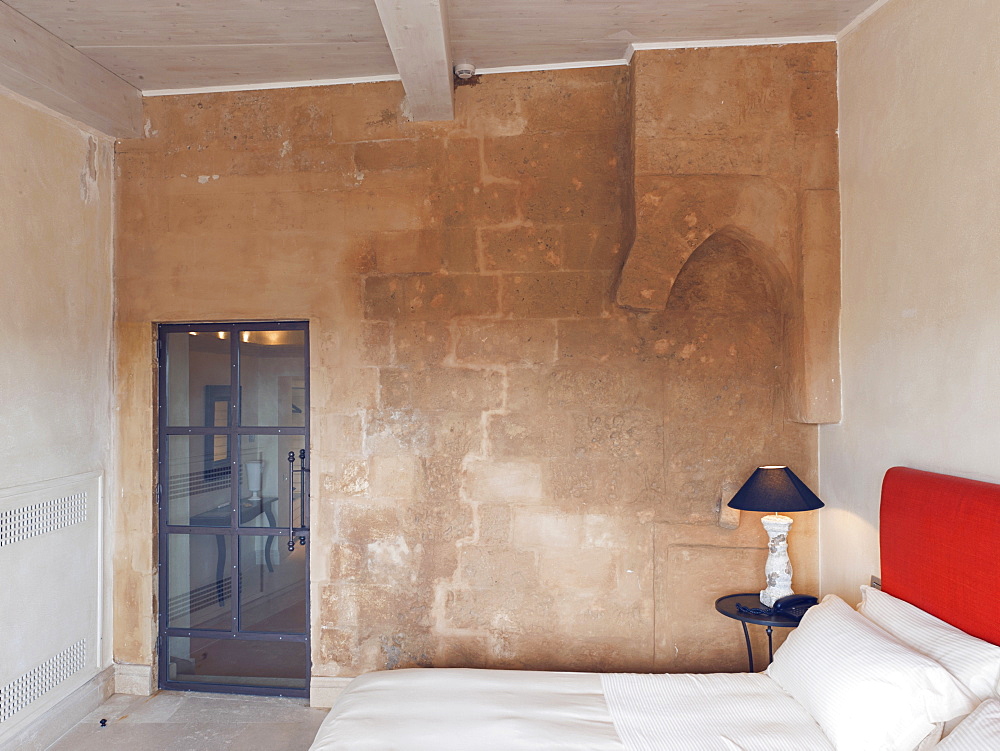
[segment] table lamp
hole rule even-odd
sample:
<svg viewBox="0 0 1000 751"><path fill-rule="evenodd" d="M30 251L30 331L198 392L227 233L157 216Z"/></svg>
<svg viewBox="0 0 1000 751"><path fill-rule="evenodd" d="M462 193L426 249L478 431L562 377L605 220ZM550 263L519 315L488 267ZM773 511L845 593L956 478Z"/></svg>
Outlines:
<svg viewBox="0 0 1000 751"><path fill-rule="evenodd" d="M769 538L769 553L765 568L767 587L759 593L762 605L772 607L775 601L792 593L792 569L787 550L787 538L793 520L784 513L814 510L821 508L825 504L786 466L762 466L755 470L727 505L740 510L770 513L761 519Z"/></svg>

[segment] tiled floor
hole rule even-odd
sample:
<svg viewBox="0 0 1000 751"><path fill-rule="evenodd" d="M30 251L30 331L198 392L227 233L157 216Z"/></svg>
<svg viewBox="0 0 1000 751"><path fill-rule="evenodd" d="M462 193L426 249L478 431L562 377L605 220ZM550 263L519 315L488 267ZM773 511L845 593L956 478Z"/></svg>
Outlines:
<svg viewBox="0 0 1000 751"><path fill-rule="evenodd" d="M244 751L306 751L328 710L310 708L305 700L278 698L178 692L161 692L151 697L139 697L116 694L50 747L48 751L218 751L229 749ZM102 718L107 719L106 727L99 726Z"/></svg>

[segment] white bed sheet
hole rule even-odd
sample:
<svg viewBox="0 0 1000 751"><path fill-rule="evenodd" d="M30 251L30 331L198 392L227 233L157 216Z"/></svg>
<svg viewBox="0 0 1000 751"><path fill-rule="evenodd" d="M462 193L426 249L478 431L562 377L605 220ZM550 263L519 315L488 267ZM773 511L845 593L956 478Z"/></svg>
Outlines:
<svg viewBox="0 0 1000 751"><path fill-rule="evenodd" d="M319 730L310 751L830 751L832 747L808 713L766 676L750 674L654 675L570 673L460 669L412 669L367 674L351 682Z"/></svg>
<svg viewBox="0 0 1000 751"><path fill-rule="evenodd" d="M319 731L310 751L536 751L561 749L578 751L626 751L615 730L603 696L600 678L597 674L460 669L409 669L365 674L352 682L338 699Z"/></svg>
<svg viewBox="0 0 1000 751"><path fill-rule="evenodd" d="M601 676L604 692L615 726L627 751L819 751L832 751L833 746L806 709L764 674L720 674L703 675L683 674L671 675L609 674Z"/></svg>

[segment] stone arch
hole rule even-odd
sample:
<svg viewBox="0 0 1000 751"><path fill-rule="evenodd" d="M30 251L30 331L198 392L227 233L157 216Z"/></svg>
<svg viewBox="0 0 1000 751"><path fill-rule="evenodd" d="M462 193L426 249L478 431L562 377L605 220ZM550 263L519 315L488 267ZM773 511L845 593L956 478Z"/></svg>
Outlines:
<svg viewBox="0 0 1000 751"><path fill-rule="evenodd" d="M722 178L699 178L666 181L652 186L636 200L636 237L619 277L616 295L617 305L627 308L646 311L663 310L678 274L695 250L716 233L724 232L744 242L767 271L790 280L794 278L792 266L796 248L797 199L794 193L770 180L740 177Z"/></svg>
<svg viewBox="0 0 1000 751"><path fill-rule="evenodd" d="M714 177L648 178L636 196L636 235L617 281L614 298L619 307L640 312L665 311L675 280L696 250L712 237L725 237L740 242L769 278L786 319L787 407L790 420L812 423L839 421L839 367L836 339L839 297L839 246L828 239L838 237L837 229L821 219L838 213L824 202L829 191L807 191L804 197L766 177Z"/></svg>
<svg viewBox="0 0 1000 751"><path fill-rule="evenodd" d="M794 313L795 287L791 270L784 261L750 233L736 226L727 226L710 235L688 254L678 271L678 276L696 254L708 244L728 243L737 245L753 262L762 272L774 297L774 301L782 315L790 318ZM669 293L668 300L664 302L664 309L669 301Z"/></svg>
<svg viewBox="0 0 1000 751"><path fill-rule="evenodd" d="M718 256L743 256L759 274L768 299L761 301L764 306L772 310L780 323L780 330L776 333L781 355L779 377L784 403L789 406L796 382L796 360L795 289L790 272L782 262L761 243L748 233L736 227L726 227L709 236L688 254L672 284L668 298L664 303L663 311L667 313L671 309L677 282L696 261L702 264L701 256L706 252ZM719 279L717 286L725 283ZM705 291L711 295L717 291ZM758 282L758 293L761 288Z"/></svg>
<svg viewBox="0 0 1000 751"><path fill-rule="evenodd" d="M788 371L787 341L788 317L787 281L773 275L756 256L751 245L730 233L718 231L693 252L679 274L665 309L640 315L644 338L656 341L664 380L664 445L669 448L665 465L664 496L672 502L661 509L660 522L715 524L719 510L711 501L726 484L742 481L763 457L783 456L798 466L808 466L810 460L800 457L801 447L809 444L810 427L788 425L780 405L787 403ZM713 446L712 462L699 462L708 444Z"/></svg>

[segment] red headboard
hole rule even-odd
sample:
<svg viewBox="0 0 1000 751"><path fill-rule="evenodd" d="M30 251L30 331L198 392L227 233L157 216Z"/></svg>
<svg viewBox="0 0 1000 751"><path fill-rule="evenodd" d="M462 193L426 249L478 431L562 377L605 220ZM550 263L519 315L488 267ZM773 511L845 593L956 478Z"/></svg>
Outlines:
<svg viewBox="0 0 1000 751"><path fill-rule="evenodd" d="M888 469L883 482L880 515L881 570L883 591L911 603L972 635L1000 645L1000 485L993 484L899 467Z"/></svg>

